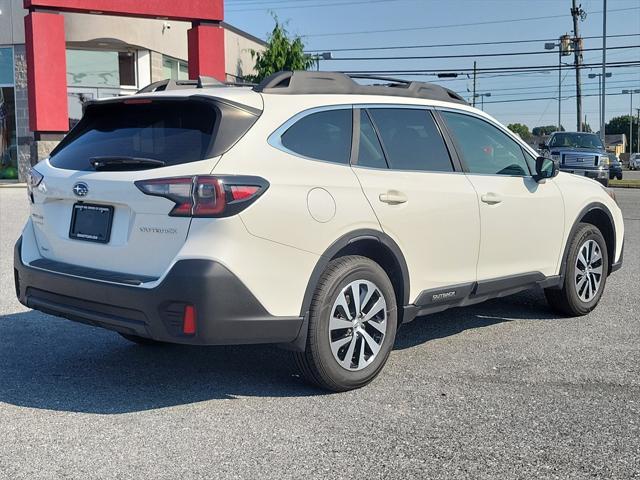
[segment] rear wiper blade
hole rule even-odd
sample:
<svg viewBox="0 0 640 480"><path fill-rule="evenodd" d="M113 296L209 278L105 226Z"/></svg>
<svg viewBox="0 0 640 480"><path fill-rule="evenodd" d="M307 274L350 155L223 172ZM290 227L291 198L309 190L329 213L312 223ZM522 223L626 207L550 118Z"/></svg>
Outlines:
<svg viewBox="0 0 640 480"><path fill-rule="evenodd" d="M96 171L117 171L136 170L156 168L165 166L165 161L160 160L145 158L122 156L100 156L91 158L90 162Z"/></svg>

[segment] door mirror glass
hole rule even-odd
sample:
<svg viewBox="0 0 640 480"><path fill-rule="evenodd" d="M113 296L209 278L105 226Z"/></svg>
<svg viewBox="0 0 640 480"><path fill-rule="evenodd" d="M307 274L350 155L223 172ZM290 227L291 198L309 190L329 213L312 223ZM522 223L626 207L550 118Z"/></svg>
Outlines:
<svg viewBox="0 0 640 480"><path fill-rule="evenodd" d="M536 181L540 181L544 179L551 178L557 176L559 172L559 165L557 161L549 158L543 157L538 157L536 160L536 174L534 177Z"/></svg>

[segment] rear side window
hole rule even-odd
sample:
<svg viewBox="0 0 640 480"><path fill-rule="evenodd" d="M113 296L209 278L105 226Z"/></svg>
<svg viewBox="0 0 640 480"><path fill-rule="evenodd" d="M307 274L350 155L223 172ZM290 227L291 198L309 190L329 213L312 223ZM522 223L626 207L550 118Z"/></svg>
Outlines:
<svg viewBox="0 0 640 480"><path fill-rule="evenodd" d="M380 133L389 164L389 168L397 170L430 171L451 172L453 168L447 148L430 112L420 109L381 108L368 110Z"/></svg>
<svg viewBox="0 0 640 480"><path fill-rule="evenodd" d="M163 161L166 166L191 162L208 158L214 135L220 115L218 110L212 103L203 101L154 101L150 103L109 103L90 105L81 121L52 154L51 163L57 168L80 170L92 169L90 159L97 157L136 157Z"/></svg>
<svg viewBox="0 0 640 480"><path fill-rule="evenodd" d="M352 135L352 109L340 109L338 110L331 110L314 113L304 117L291 126L281 137L281 142L284 147L297 154L313 159L343 164L348 164L350 156Z"/></svg>
<svg viewBox="0 0 640 480"><path fill-rule="evenodd" d="M361 109L360 114L360 129L358 153L357 160L353 165L372 168L387 168L385 157L378 138L372 123L366 111Z"/></svg>

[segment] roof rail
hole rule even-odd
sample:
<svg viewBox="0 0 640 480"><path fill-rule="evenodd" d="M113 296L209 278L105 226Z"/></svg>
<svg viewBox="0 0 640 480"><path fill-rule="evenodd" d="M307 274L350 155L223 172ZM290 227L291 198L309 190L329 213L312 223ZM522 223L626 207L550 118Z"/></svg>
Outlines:
<svg viewBox="0 0 640 480"><path fill-rule="evenodd" d="M360 75L349 75L337 72L289 71L282 71L265 78L258 86L254 87L254 91L273 94L346 94L380 95L406 97L426 99L468 104L461 96L450 90L435 84L376 76ZM362 79L383 80L386 84L362 85L354 81L354 78Z"/></svg>
<svg viewBox="0 0 640 480"><path fill-rule="evenodd" d="M137 94L173 90L187 89L217 87L226 86L226 84L214 78L205 76L200 76L198 80L175 80L167 79L152 83L138 91Z"/></svg>

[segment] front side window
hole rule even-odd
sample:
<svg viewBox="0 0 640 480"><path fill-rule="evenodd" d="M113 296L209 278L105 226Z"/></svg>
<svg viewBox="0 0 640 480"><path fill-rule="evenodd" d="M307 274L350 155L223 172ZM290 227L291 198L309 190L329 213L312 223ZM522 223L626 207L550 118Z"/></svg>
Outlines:
<svg viewBox="0 0 640 480"><path fill-rule="evenodd" d="M307 115L292 125L281 137L281 142L284 147L296 154L313 159L348 165L351 151L352 129L352 109L338 109L318 112Z"/></svg>
<svg viewBox="0 0 640 480"><path fill-rule="evenodd" d="M436 125L430 112L422 109L392 108L376 108L368 110L375 123L380 134L390 168L396 170L452 172L453 168L450 157L441 134Z"/></svg>
<svg viewBox="0 0 640 480"><path fill-rule="evenodd" d="M515 176L528 176L530 172L522 148L518 143L496 127L485 121L469 115L444 111L442 114L453 136L468 172L474 174L508 175Z"/></svg>

